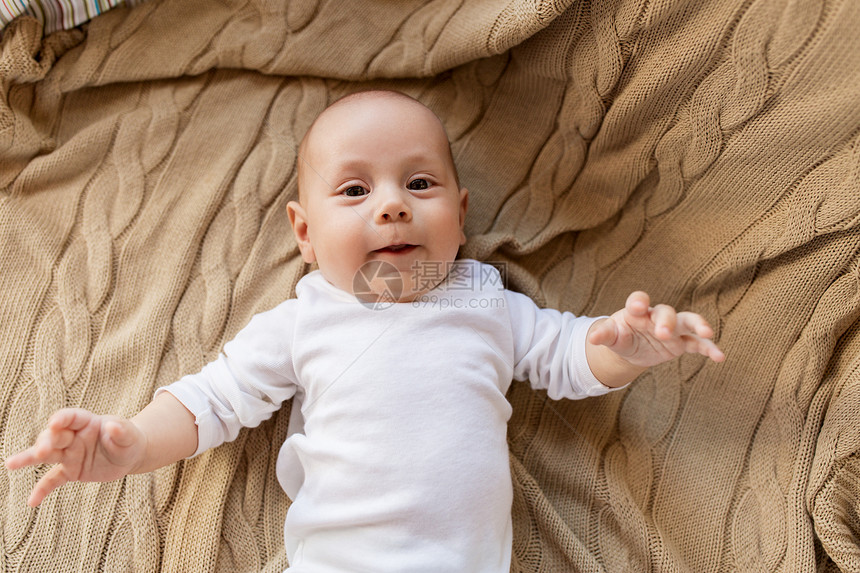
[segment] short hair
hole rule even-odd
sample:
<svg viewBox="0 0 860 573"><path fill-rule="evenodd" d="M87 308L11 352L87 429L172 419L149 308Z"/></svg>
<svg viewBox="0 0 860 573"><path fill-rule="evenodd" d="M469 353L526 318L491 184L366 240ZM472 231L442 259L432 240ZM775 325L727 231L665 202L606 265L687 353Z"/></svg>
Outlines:
<svg viewBox="0 0 860 573"><path fill-rule="evenodd" d="M443 122L435 112L418 100L404 93L392 90L370 89L351 93L339 98L329 105L314 119L302 139L297 150L297 177L299 196L301 201L301 183L305 160L304 157L309 137L318 121L328 110L352 101L377 97L385 97L410 101L419 105L430 112L438 121L446 140L449 160L453 169L456 184L458 189L460 188L460 181L450 142Z"/></svg>

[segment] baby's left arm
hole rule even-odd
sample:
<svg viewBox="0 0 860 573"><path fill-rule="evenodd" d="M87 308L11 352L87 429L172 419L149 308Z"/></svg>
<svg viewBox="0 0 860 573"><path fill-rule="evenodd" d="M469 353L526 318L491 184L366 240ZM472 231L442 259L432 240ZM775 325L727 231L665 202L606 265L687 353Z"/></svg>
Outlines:
<svg viewBox="0 0 860 573"><path fill-rule="evenodd" d="M590 367L596 378L609 387L620 387L632 381L648 368L673 359L685 353L699 353L717 362L722 362L726 357L713 341L714 330L702 316L691 312L676 312L673 307L666 305L650 306L649 295L638 290L628 297L625 307L609 317L594 323L587 334L586 355Z"/></svg>

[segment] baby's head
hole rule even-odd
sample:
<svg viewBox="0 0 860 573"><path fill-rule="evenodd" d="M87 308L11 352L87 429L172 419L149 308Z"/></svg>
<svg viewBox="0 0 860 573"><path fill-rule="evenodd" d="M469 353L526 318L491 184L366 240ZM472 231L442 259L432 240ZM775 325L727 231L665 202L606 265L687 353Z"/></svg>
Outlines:
<svg viewBox="0 0 860 573"><path fill-rule="evenodd" d="M465 240L463 229L468 197L468 191L460 186L446 134L440 121L433 112L412 98L396 92L372 91L353 94L339 100L324 110L308 131L299 147L298 170L299 202L291 201L286 208L304 260L317 263L324 277L338 288L354 294L355 278L360 269L399 272L402 291L399 301L409 301L424 293L441 280L438 269L447 269ZM369 286L380 295L385 288L384 282Z"/></svg>

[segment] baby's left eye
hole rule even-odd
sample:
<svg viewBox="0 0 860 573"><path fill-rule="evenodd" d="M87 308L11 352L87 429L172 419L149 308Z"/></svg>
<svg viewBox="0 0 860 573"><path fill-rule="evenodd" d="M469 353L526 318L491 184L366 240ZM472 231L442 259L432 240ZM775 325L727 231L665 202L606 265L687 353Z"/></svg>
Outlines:
<svg viewBox="0 0 860 573"><path fill-rule="evenodd" d="M410 181L407 186L409 190L423 190L428 188L429 184L427 180L421 178Z"/></svg>

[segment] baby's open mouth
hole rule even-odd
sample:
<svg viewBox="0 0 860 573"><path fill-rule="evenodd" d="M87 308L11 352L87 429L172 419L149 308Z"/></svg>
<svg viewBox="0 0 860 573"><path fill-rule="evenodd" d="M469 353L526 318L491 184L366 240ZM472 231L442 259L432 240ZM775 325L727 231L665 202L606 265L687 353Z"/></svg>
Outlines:
<svg viewBox="0 0 860 573"><path fill-rule="evenodd" d="M375 250L374 252L381 253L405 253L410 251L416 247L416 245L408 244L397 244L391 245Z"/></svg>

